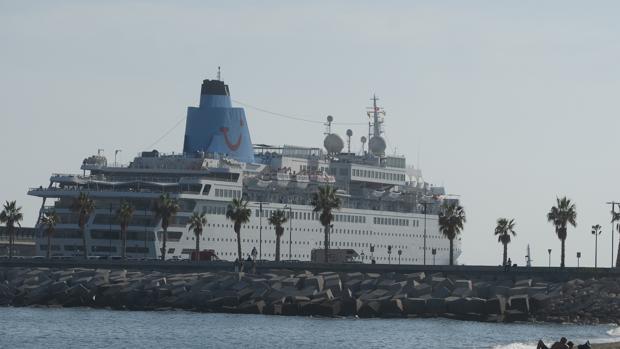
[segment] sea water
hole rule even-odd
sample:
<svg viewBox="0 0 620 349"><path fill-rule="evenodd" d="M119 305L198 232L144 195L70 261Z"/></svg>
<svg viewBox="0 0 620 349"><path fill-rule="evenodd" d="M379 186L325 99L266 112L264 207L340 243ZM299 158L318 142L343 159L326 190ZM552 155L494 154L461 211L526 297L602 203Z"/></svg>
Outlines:
<svg viewBox="0 0 620 349"><path fill-rule="evenodd" d="M182 311L120 311L83 308L52 309L40 308L10 308L0 308L0 348L249 348L443 348L532 348L540 338L549 343L564 336L576 343L620 341L620 331L615 325L586 325L525 323L517 324L484 323L443 319L374 319L299 317L198 313Z"/></svg>

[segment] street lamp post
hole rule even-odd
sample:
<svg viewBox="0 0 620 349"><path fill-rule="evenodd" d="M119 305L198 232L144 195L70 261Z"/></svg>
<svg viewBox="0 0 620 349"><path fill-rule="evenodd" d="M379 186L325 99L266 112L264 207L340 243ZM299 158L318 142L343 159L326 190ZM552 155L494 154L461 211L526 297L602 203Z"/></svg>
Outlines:
<svg viewBox="0 0 620 349"><path fill-rule="evenodd" d="M437 264L436 263L436 258L435 260L437 250L435 249L437 248L433 248L432 250L433 260L433 265Z"/></svg>
<svg viewBox="0 0 620 349"><path fill-rule="evenodd" d="M391 258L392 246L390 245L388 245L388 252L387 250L388 256L388 264L391 264Z"/></svg>
<svg viewBox="0 0 620 349"><path fill-rule="evenodd" d="M595 270L597 267L597 254L598 246L597 248L598 234L599 236L602 232L601 227L599 224L592 226L592 233L595 237Z"/></svg>
<svg viewBox="0 0 620 349"><path fill-rule="evenodd" d="M423 240L423 264L426 265L426 252L427 248L426 244L427 236L426 224L427 212L427 208L428 202L422 202L421 205L423 205L424 209L424 221Z"/></svg>
<svg viewBox="0 0 620 349"><path fill-rule="evenodd" d="M577 268L581 267L580 266L580 264L581 252L577 252L577 255L576 253L578 262Z"/></svg>
<svg viewBox="0 0 620 349"><path fill-rule="evenodd" d="M371 260L372 261L374 261L374 249L375 249L374 245L371 244L370 246Z"/></svg>
<svg viewBox="0 0 620 349"><path fill-rule="evenodd" d="M551 255L552 249L548 249L549 259L549 267L551 267Z"/></svg>
<svg viewBox="0 0 620 349"><path fill-rule="evenodd" d="M400 249L397 251L398 255L398 262L399 266L401 264L401 260L402 250Z"/></svg>
<svg viewBox="0 0 620 349"><path fill-rule="evenodd" d="M610 204L612 209L611 212L612 217L611 226L611 266L613 269L614 265L614 252L615 248L614 243L614 226L615 210L615 206L617 203L620 209L620 202L610 201L612 202L607 202L607 204Z"/></svg>
<svg viewBox="0 0 620 349"><path fill-rule="evenodd" d="M114 156L114 165L116 168L117 164L117 154L122 151L121 149L117 149L116 151L115 149Z"/></svg>

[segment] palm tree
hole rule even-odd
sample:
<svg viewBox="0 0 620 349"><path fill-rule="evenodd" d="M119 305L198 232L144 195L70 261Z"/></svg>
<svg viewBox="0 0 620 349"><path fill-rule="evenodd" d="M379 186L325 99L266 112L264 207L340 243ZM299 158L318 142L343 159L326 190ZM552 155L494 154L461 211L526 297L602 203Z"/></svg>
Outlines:
<svg viewBox="0 0 620 349"><path fill-rule="evenodd" d="M511 235L516 237L516 233L514 229L515 225L514 219L509 220L506 218L499 218L497 221L497 226L496 226L494 234L498 236L498 242L503 243L503 261L502 265L506 266L507 260L507 246L511 241Z"/></svg>
<svg viewBox="0 0 620 349"><path fill-rule="evenodd" d="M40 222L41 226L45 227L45 230L47 238L47 258L51 260L51 249L52 237L55 230L55 226L61 221L55 210L48 211L50 212L45 212Z"/></svg>
<svg viewBox="0 0 620 349"><path fill-rule="evenodd" d="M177 213L180 207L177 200L170 198L169 194L167 193L161 195L155 203L153 207L153 211L158 219L161 219L161 226L163 231L163 235L161 253L161 258L163 262L166 257L167 230L169 226L171 218Z"/></svg>
<svg viewBox="0 0 620 349"><path fill-rule="evenodd" d="M339 210L341 206L341 199L336 194L336 189L328 185L318 188L318 190L313 196L311 203L314 207L314 212L320 212L319 219L324 228L324 262L328 264L329 237L331 223L334 219L332 210Z"/></svg>
<svg viewBox="0 0 620 349"><path fill-rule="evenodd" d="M88 194L81 191L77 198L74 198L72 206L72 210L78 213L79 216L78 223L82 237L83 251L84 258L87 259L88 257L88 252L86 244L85 227L87 221L91 214L95 209L95 205L93 200L89 198Z"/></svg>
<svg viewBox="0 0 620 349"><path fill-rule="evenodd" d="M243 271L243 263L242 265L243 258L242 254L241 245L240 232L242 224L248 223L250 219L251 215L251 210L247 206L249 201L242 199L233 198L232 202L228 205L226 213L226 218L230 220L234 223L234 231L236 234L237 246L239 262L241 263L241 271Z"/></svg>
<svg viewBox="0 0 620 349"><path fill-rule="evenodd" d="M202 234L204 226L206 225L207 221L206 217L206 213L194 212L189 221L189 229L193 231L195 235L196 241L196 246L195 257L196 261L200 261L200 238Z"/></svg>
<svg viewBox="0 0 620 349"><path fill-rule="evenodd" d="M616 231L620 232L620 212L615 213L617 212L612 211L612 218L611 222L613 226L614 222L619 222L616 226ZM620 267L620 255L617 255L616 260L616 266L617 268ZM620 253L620 240L619 238L618 247L618 253Z"/></svg>
<svg viewBox="0 0 620 349"><path fill-rule="evenodd" d="M463 226L466 221L465 213L463 207L457 204L444 204L439 214L439 227L444 237L448 238L450 242L450 265L453 265L454 260L453 255L453 241L456 236L460 234L463 229Z"/></svg>
<svg viewBox="0 0 620 349"><path fill-rule="evenodd" d="M597 254L598 246L597 248L598 234L599 236L602 232L602 228L601 225L597 224L592 226L592 232L591 232L595 237L595 268L597 268Z"/></svg>
<svg viewBox="0 0 620 349"><path fill-rule="evenodd" d="M134 212L134 207L127 201L123 200L117 212L117 217L120 227L122 243L122 258L126 260L127 231L127 229L132 219Z"/></svg>
<svg viewBox="0 0 620 349"><path fill-rule="evenodd" d="M288 220L285 215L285 212L281 210L276 210L271 215L268 220L270 224L274 225L276 234L276 252L275 250L276 257L275 261L280 262L280 239L284 232L283 224Z"/></svg>
<svg viewBox="0 0 620 349"><path fill-rule="evenodd" d="M575 204L571 202L571 200L565 197L561 198L556 198L557 206L553 206L547 215L547 220L555 226L555 231L558 237L561 241L561 267L565 267L565 241L567 237L567 226L569 224L576 228L576 218L577 216Z"/></svg>
<svg viewBox="0 0 620 349"><path fill-rule="evenodd" d="M7 232L9 237L9 258L12 258L13 254L15 234L15 225L21 227L20 223L23 219L23 215L21 212L22 208L17 206L15 201L5 201L7 202L3 205L3 209L0 213L0 223L5 223Z"/></svg>

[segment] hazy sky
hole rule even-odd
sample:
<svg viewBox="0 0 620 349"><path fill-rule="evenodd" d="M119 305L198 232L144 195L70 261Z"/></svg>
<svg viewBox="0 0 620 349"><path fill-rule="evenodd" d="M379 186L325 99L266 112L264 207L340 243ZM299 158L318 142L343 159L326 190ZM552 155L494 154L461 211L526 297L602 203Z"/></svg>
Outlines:
<svg viewBox="0 0 620 349"><path fill-rule="evenodd" d="M576 251L583 252L582 265L593 265L594 241L589 228L599 222L605 229L599 240L599 265L609 266L611 257L610 209L604 202L620 199L619 168L620 98L620 4L615 1L396 1L303 2L153 1L74 1L0 1L0 156L0 200L17 200L24 208L27 225L33 225L41 200L26 195L27 188L48 184L50 173L78 172L82 159L102 148L109 157L115 149L123 149L119 159L125 162L152 144L185 116L186 107L198 104L201 79L214 78L219 65L235 100L269 110L322 121L328 113L341 122L366 122L365 108L374 92L385 109L388 152L407 155L409 164L416 164L417 152L426 179L460 196L468 216L460 262L471 264L499 264L502 250L492 232L498 217L516 218L518 235L508 249L513 261L523 265L526 245L531 244L534 264L547 265L547 248L552 248L552 263L559 264L560 244L545 216L558 195L567 195L577 203L579 227L568 229L567 265L576 265ZM254 143L321 146L323 126L284 119L246 108ZM182 151L184 121L154 147L165 152ZM359 150L359 138L368 127L354 126L353 149ZM348 126L334 127L342 135Z"/></svg>

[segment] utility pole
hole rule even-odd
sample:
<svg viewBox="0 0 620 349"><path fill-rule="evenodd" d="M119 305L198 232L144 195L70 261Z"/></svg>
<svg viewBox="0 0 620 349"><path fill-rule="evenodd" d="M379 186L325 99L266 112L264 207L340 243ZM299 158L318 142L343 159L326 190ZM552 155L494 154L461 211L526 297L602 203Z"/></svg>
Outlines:
<svg viewBox="0 0 620 349"><path fill-rule="evenodd" d="M551 267L551 255L552 249L548 249L549 259L549 267Z"/></svg>
<svg viewBox="0 0 620 349"><path fill-rule="evenodd" d="M615 206L617 203L620 209L620 202L610 201L612 202L607 202L607 204L611 205L611 212L612 216L611 227L611 239L612 237L611 244L611 268L613 268L615 264L614 263L614 248L615 250L614 241L614 224L615 210Z"/></svg>

